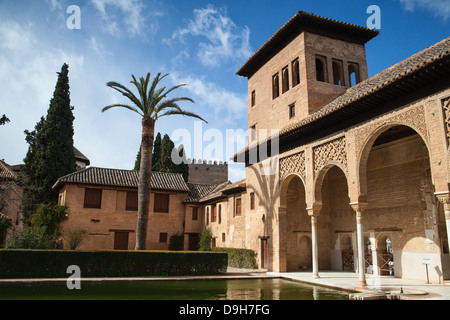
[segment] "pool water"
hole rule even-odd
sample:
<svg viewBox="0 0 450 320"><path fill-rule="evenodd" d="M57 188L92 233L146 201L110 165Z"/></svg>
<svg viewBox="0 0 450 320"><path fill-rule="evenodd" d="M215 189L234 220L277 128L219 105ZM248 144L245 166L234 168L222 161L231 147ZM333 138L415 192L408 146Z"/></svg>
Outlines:
<svg viewBox="0 0 450 320"><path fill-rule="evenodd" d="M349 292L347 292L280 279L252 279L248 280L218 280L196 281L157 281L85 282L81 282L81 290L68 290L66 283L16 284L0 285L0 300L349 300Z"/></svg>

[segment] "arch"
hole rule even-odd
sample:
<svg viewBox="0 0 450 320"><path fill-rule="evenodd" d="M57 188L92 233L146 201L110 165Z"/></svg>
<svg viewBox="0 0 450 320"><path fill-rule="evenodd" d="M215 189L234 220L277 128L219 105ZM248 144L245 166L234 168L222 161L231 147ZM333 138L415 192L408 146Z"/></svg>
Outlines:
<svg viewBox="0 0 450 320"><path fill-rule="evenodd" d="M284 93L288 91L289 89L289 71L288 67L285 67L282 71L282 93Z"/></svg>
<svg viewBox="0 0 450 320"><path fill-rule="evenodd" d="M348 66L348 71L349 81L350 87L352 87L360 82L359 65L355 63L350 63Z"/></svg>
<svg viewBox="0 0 450 320"><path fill-rule="evenodd" d="M300 71L299 64L299 60L298 58L292 62L292 87L294 87L299 84L300 84Z"/></svg>
<svg viewBox="0 0 450 320"><path fill-rule="evenodd" d="M300 179L302 183L305 190L306 192L306 184L303 177L300 174L296 173L290 173L283 179L281 183L280 194L280 206L282 207L286 207L287 203L287 193L290 182L296 177Z"/></svg>
<svg viewBox="0 0 450 320"><path fill-rule="evenodd" d="M322 201L322 185L325 178L330 169L334 167L336 167L340 169L344 174L347 182L347 187L349 191L350 189L348 183L349 180L348 177L347 171L345 167L341 162L335 161L329 161L326 165L321 168L315 178L314 185L314 202L317 203L321 203Z"/></svg>
<svg viewBox="0 0 450 320"><path fill-rule="evenodd" d="M342 61L337 60L333 60L332 62L333 78L334 85L345 86L344 76L343 69L343 65Z"/></svg>
<svg viewBox="0 0 450 320"><path fill-rule="evenodd" d="M328 81L327 72L327 67L326 58L321 56L316 55L315 61L316 65L316 77L317 81L323 82L327 82Z"/></svg>
<svg viewBox="0 0 450 320"><path fill-rule="evenodd" d="M420 136L422 141L427 148L428 154L431 160L430 154L431 155L429 146L426 139L419 130L412 125L408 123L397 121L392 122L383 123L372 131L368 136L362 145L364 146L358 151L359 156L357 160L357 175L359 178L359 194L363 195L367 195L367 164L369 157L370 153L375 142L381 135L390 129L397 127L407 127L413 130Z"/></svg>

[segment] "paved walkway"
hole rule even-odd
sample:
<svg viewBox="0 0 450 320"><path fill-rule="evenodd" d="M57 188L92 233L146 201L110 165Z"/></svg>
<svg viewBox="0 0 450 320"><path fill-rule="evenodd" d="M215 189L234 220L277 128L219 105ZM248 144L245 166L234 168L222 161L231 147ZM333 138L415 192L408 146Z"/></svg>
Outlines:
<svg viewBox="0 0 450 320"><path fill-rule="evenodd" d="M301 272L279 273L269 272L266 274L293 280L312 284L325 286L363 293L372 294L376 294L381 292L386 293L391 293L402 300L450 300L450 284L425 284L424 282L397 278L385 276L376 276L366 275L368 287L362 287L358 285L359 281L358 274L349 272L336 272L330 271L328 272L319 272L320 278L314 279L311 272ZM402 288L403 294L400 292Z"/></svg>

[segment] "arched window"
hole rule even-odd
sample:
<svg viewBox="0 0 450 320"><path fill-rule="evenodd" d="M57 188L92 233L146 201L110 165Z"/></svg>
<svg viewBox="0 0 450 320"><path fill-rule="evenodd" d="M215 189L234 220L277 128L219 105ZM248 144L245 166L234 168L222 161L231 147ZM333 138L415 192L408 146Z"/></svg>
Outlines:
<svg viewBox="0 0 450 320"><path fill-rule="evenodd" d="M317 81L323 82L327 82L327 71L326 58L321 56L316 56L316 60L315 58L316 64L316 75Z"/></svg>
<svg viewBox="0 0 450 320"><path fill-rule="evenodd" d="M272 84L273 86L273 99L277 98L279 95L279 77L278 72L277 74L273 76Z"/></svg>
<svg viewBox="0 0 450 320"><path fill-rule="evenodd" d="M288 67L285 67L282 71L282 93L284 93L288 91L289 89L289 72Z"/></svg>
<svg viewBox="0 0 450 320"><path fill-rule="evenodd" d="M359 68L358 64L354 63L350 63L348 67L348 72L349 76L350 86L352 87L360 82L359 73Z"/></svg>
<svg viewBox="0 0 450 320"><path fill-rule="evenodd" d="M342 61L337 60L333 60L332 64L333 74L333 80L335 85L344 86L344 79L343 66Z"/></svg>
<svg viewBox="0 0 450 320"><path fill-rule="evenodd" d="M292 62L292 87L294 87L300 83L300 75L299 64L299 60L297 59Z"/></svg>

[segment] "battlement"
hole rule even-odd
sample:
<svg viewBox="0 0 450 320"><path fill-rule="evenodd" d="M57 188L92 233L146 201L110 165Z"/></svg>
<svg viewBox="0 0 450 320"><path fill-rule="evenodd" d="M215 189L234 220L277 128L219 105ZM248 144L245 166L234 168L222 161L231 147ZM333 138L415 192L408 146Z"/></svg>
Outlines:
<svg viewBox="0 0 450 320"><path fill-rule="evenodd" d="M209 184L207 185L216 184L220 184L224 182L228 181L228 162L209 161L197 159L188 159L189 173L189 183L204 184Z"/></svg>

